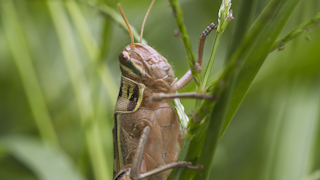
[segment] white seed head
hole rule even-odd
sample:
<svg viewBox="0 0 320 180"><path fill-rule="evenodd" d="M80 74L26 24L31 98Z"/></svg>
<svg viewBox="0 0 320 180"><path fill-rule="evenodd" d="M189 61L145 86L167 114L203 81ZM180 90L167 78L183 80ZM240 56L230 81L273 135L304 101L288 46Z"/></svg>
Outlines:
<svg viewBox="0 0 320 180"><path fill-rule="evenodd" d="M226 27L228 23L234 19L232 10L230 9L232 4L231 1L232 0L222 0L222 1L218 14L218 32L223 32Z"/></svg>

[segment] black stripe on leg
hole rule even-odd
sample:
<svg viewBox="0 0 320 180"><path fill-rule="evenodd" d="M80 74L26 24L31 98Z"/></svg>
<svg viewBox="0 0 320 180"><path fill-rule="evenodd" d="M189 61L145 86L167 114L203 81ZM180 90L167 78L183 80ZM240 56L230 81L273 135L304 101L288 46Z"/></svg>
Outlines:
<svg viewBox="0 0 320 180"><path fill-rule="evenodd" d="M122 172L116 177L115 178L114 180L120 180L121 177L130 170L129 168L127 169Z"/></svg>

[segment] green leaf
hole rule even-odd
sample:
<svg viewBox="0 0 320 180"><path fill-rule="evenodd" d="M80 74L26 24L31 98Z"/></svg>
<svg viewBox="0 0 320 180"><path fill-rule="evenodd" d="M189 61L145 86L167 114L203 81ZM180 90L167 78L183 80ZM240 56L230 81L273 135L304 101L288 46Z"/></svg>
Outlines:
<svg viewBox="0 0 320 180"><path fill-rule="evenodd" d="M78 107L79 116L84 127L86 127L84 136L86 141L89 154L95 176L98 179L108 179L111 175L110 170L112 166L111 161L105 162L105 153L103 147L102 137L100 135L100 130L101 126L97 120L97 117L94 108L94 104L88 79L83 70L85 65L81 63L78 50L72 42L74 42L72 28L67 17L66 11L63 2L57 1L46 1L48 6L49 11L60 43L61 49L67 69L69 73L71 83L75 97L76 102Z"/></svg>
<svg viewBox="0 0 320 180"><path fill-rule="evenodd" d="M184 23L184 20L182 10L178 2L178 0L171 0L169 1L174 13L179 30L181 34L182 35L180 35L185 47L186 53L187 55L190 68L191 68L193 77L199 89L200 85L200 75L197 71L192 68L194 66L195 60L194 54L193 54L189 37L187 33L186 27Z"/></svg>
<svg viewBox="0 0 320 180"><path fill-rule="evenodd" d="M4 26L3 30L15 64L18 70L26 95L28 99L31 110L36 124L42 139L45 141L49 141L56 144L56 146L59 146L56 133L54 129L47 105L46 106L45 97L39 82L34 65L33 64L32 57L28 46L28 42L19 17L17 13L18 12L12 0L5 3L1 4L0 9L0 23Z"/></svg>
<svg viewBox="0 0 320 180"><path fill-rule="evenodd" d="M320 170L318 170L316 171L311 174L306 178L303 180L319 180L320 178Z"/></svg>
<svg viewBox="0 0 320 180"><path fill-rule="evenodd" d="M292 12L300 0L288 1L290 0L278 2L275 0L271 2L266 8L263 13L253 25L247 35L250 39L250 33L255 29L261 29L258 36L257 35L252 43L251 41L251 48L247 50L251 53L245 54L240 58L245 58L244 63L240 71L235 85L235 89L233 92L232 97L225 121L222 134L224 133L246 94L251 84L261 67L264 61L268 55L272 48L275 41Z"/></svg>
<svg viewBox="0 0 320 180"><path fill-rule="evenodd" d="M226 129L248 90L255 77L269 53L282 29L299 1L300 0L291 0L281 1L273 0L268 5L253 25L232 57L230 62L236 62L236 64L243 64L239 70L235 69L229 80L229 86L223 93L216 106L213 107L211 118L208 124L209 131L208 131L199 162L206 167L204 170L197 172L195 179L203 177L209 178L209 174L214 158L214 153L221 133ZM222 78L222 80L228 83L228 78Z"/></svg>
<svg viewBox="0 0 320 180"><path fill-rule="evenodd" d="M75 166L69 156L62 151L49 144L45 145L38 140L33 138L28 137L16 136L11 136L0 139L0 144L6 151L17 159L24 164L34 172L39 179L46 180L84 180L81 174L77 173Z"/></svg>
<svg viewBox="0 0 320 180"><path fill-rule="evenodd" d="M192 179L195 174L194 179L209 179L209 173L213 163L215 151L222 132L226 129L256 75L264 61L268 55L276 39L299 1L300 0L287 0L281 1L273 0L267 6L244 37L240 44L228 62L228 64L219 80L208 90L219 96L218 102L204 102L201 109L197 110L196 116L201 117L202 123L197 126L191 123L190 131L192 139L188 147L184 147L181 153L184 157L179 156L180 160L185 160L204 165L204 169L196 171L185 169L179 169L173 179ZM205 113L208 107L212 108L210 116ZM207 133L202 131L207 129ZM204 126L207 128L202 128Z"/></svg>

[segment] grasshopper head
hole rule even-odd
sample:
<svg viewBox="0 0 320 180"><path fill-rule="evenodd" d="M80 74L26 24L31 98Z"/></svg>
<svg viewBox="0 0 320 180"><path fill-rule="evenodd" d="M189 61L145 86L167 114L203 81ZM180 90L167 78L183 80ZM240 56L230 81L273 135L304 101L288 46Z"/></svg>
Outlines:
<svg viewBox="0 0 320 180"><path fill-rule="evenodd" d="M155 50L149 46L141 43L136 43L126 46L125 49L119 54L120 67L123 75L140 83L142 83L147 86L162 89L161 91L169 91L170 87L176 80L173 70L167 60Z"/></svg>
<svg viewBox="0 0 320 180"><path fill-rule="evenodd" d="M131 40L131 44L125 47L125 49L120 53L119 58L122 75L135 81L139 83L143 83L147 87L151 89L156 92L166 92L170 91L172 85L176 80L174 73L170 65L164 57L162 56L155 50L149 46L141 43L142 39L144 26L146 19L155 0L153 0L149 7L143 22L140 35L140 43L134 43L133 35L129 24L121 8L120 4L118 4L119 9L128 28Z"/></svg>

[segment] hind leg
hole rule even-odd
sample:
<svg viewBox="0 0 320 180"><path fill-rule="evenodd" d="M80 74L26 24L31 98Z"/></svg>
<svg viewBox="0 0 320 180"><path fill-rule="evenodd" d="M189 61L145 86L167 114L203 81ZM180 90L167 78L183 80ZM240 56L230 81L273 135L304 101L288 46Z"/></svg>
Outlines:
<svg viewBox="0 0 320 180"><path fill-rule="evenodd" d="M148 138L150 132L150 128L151 127L147 126L143 129L137 149L132 162L130 176L131 179L136 180L142 179L162 172L166 170L172 169L178 167L183 167L193 169L200 169L203 167L199 166L190 166L193 165L189 162L173 162L154 169L150 171L143 173L140 174L141 168L145 169L146 167L145 163L143 163L143 157L145 148Z"/></svg>

